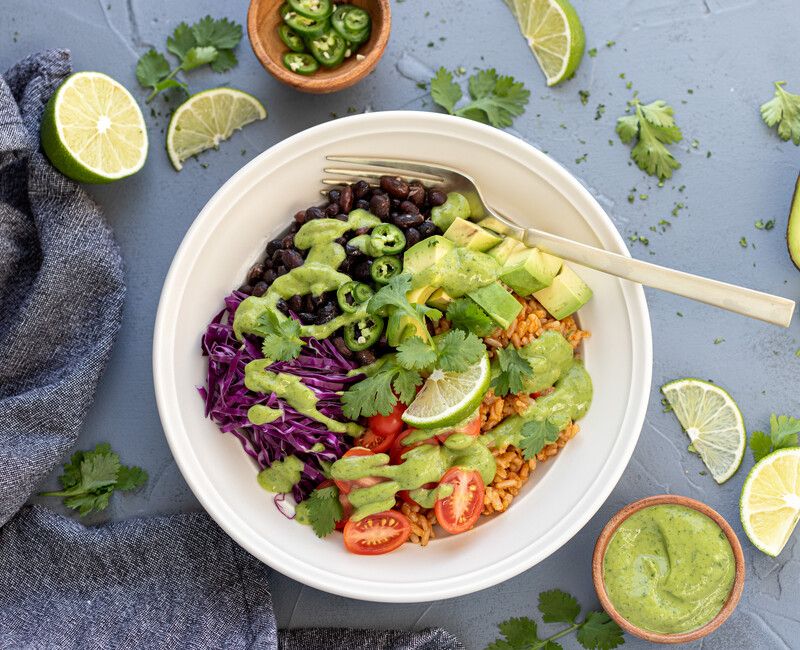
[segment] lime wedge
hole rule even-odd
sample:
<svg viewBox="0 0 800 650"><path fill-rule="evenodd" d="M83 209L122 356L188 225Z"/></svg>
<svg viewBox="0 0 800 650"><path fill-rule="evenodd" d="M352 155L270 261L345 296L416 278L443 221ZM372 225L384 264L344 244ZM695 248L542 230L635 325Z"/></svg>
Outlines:
<svg viewBox="0 0 800 650"><path fill-rule="evenodd" d="M577 69L582 58L585 44L585 37L582 25L575 10L568 0L514 0L509 4L530 47L545 76L548 86L552 86L572 77Z"/></svg>
<svg viewBox="0 0 800 650"><path fill-rule="evenodd" d="M740 466L746 448L746 431L741 413L737 405L727 392L715 385L698 379L686 378L667 383L661 389L682 426L690 438L692 447L700 456L715 480L721 484L730 478Z"/></svg>
<svg viewBox="0 0 800 650"><path fill-rule="evenodd" d="M200 92L192 96L177 108L170 121L166 145L169 158L176 170L181 170L183 161L190 157L210 148L218 148L220 142L228 139L237 130L254 121L266 118L267 113L260 101L248 93L225 87L221 87Z"/></svg>
<svg viewBox="0 0 800 650"><path fill-rule="evenodd" d="M793 447L779 450L769 455L757 463L750 472L743 486L740 504L740 514L744 530L751 541L761 551L771 556L777 556L785 546L800 519L800 448Z"/></svg>
<svg viewBox="0 0 800 650"><path fill-rule="evenodd" d="M490 378L490 367L488 356L484 356L478 364L463 372L444 372L440 370L434 370L425 382L422 388L402 416L403 420L412 427L420 429L427 429L454 424L462 420L478 407L488 389Z"/></svg>
<svg viewBox="0 0 800 650"><path fill-rule="evenodd" d="M148 147L147 132L143 116L134 98L121 84L105 74L94 72L79 72L68 77L50 98L43 115L41 127L41 138L43 149L54 166L71 179L89 183L106 183L126 177L138 171L145 163Z"/></svg>

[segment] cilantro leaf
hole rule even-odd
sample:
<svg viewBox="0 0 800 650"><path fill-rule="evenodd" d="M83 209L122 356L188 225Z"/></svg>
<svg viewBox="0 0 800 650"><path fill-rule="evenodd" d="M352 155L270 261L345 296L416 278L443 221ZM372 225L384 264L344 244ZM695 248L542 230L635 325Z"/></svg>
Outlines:
<svg viewBox="0 0 800 650"><path fill-rule="evenodd" d="M212 62L210 67L214 72L219 73L225 72L233 68L238 64L238 60L233 50L223 49L218 51L218 55Z"/></svg>
<svg viewBox="0 0 800 650"><path fill-rule="evenodd" d="M142 86L156 88L170 73L170 67L169 63L165 57L154 49L151 49L141 56L138 61L136 67L136 75L137 79Z"/></svg>
<svg viewBox="0 0 800 650"><path fill-rule="evenodd" d="M400 401L405 404L410 404L416 395L418 386L423 382L421 375L415 371L402 368L398 368L395 376L392 382L392 386Z"/></svg>
<svg viewBox="0 0 800 650"><path fill-rule="evenodd" d="M528 360L523 357L516 349L512 347L497 349L496 356L499 368L499 372L492 380L492 387L496 395L500 396L504 396L510 393L516 394L523 390L523 379L534 372Z"/></svg>
<svg viewBox="0 0 800 650"><path fill-rule="evenodd" d="M453 79L453 75L442 66L430 82L431 94L434 101L452 115L456 115L501 128L511 126L514 118L522 114L528 102L530 94L522 82L516 82L512 76L499 76L495 69L482 70L471 76L468 82L469 93L471 101L461 108L456 108L463 95L461 88Z"/></svg>
<svg viewBox="0 0 800 650"><path fill-rule="evenodd" d="M338 497L338 490L334 485L326 488L314 490L304 503L307 503L307 512L311 526L317 536L321 538L326 536L334 530L336 522L343 518L343 509Z"/></svg>
<svg viewBox="0 0 800 650"><path fill-rule="evenodd" d="M437 355L435 350L418 336L413 336L400 344L397 348L397 360L400 365L407 369L414 370L422 370L431 366L437 361Z"/></svg>
<svg viewBox="0 0 800 650"><path fill-rule="evenodd" d="M231 49L237 46L241 40L242 36L242 27L237 23L230 21L226 18L218 19L213 19L209 14L191 26L191 30L199 46L210 46L220 49Z"/></svg>
<svg viewBox="0 0 800 650"><path fill-rule="evenodd" d="M411 274L401 274L393 278L385 285L375 293L367 304L367 312L383 316L393 316L397 313L408 316L413 322L418 333L428 343L431 339L427 328L426 317L437 322L441 317L441 312L437 309L420 304L412 303L407 299L406 294L411 288Z"/></svg>
<svg viewBox="0 0 800 650"><path fill-rule="evenodd" d="M267 310L258 317L255 333L263 337L262 350L264 356L270 359L281 361L286 361L296 358L300 353L303 343L300 337L301 328L300 323L289 317L281 318L272 310Z"/></svg>
<svg viewBox="0 0 800 650"><path fill-rule="evenodd" d="M441 339L437 340L438 367L445 372L462 372L478 362L486 353L486 349L482 341L472 333L466 333L461 330L450 330Z"/></svg>
<svg viewBox="0 0 800 650"><path fill-rule="evenodd" d="M129 466L121 465L117 477L116 490L123 491L132 491L142 486L148 480L148 473L143 469L137 466Z"/></svg>
<svg viewBox="0 0 800 650"><path fill-rule="evenodd" d="M387 416L391 412L399 397L400 401L406 404L410 404L416 394L416 387L422 383L422 378L418 371L403 368L398 364L395 355L385 355L385 361L375 373L363 380L351 386L341 397L343 412L348 419L354 420L362 416L367 417L380 413Z"/></svg>
<svg viewBox="0 0 800 650"><path fill-rule="evenodd" d="M480 337L487 336L493 332L497 327L493 320L482 308L469 298L464 297L455 300L448 306L446 314L447 318L455 328L470 332Z"/></svg>
<svg viewBox="0 0 800 650"><path fill-rule="evenodd" d="M499 624L498 628L511 648L522 650L539 642L537 626L536 622L529 618L525 617L518 617L509 619Z"/></svg>
<svg viewBox="0 0 800 650"><path fill-rule="evenodd" d="M197 41L191 28L185 22L181 22L175 29L172 35L167 38L167 50L176 56L182 61L190 50L198 45Z"/></svg>
<svg viewBox="0 0 800 650"><path fill-rule="evenodd" d="M543 616L543 621L547 623L555 622L574 623L580 613L581 608L577 600L569 594L559 589L555 589L540 593L538 607Z"/></svg>
<svg viewBox="0 0 800 650"><path fill-rule="evenodd" d="M755 462L757 462L772 452L772 442L770 436L760 431L753 431L749 443Z"/></svg>
<svg viewBox="0 0 800 650"><path fill-rule="evenodd" d="M770 418L771 440L775 450L787 447L793 447L798 446L798 432L800 432L800 420L785 415L777 416L772 414Z"/></svg>
<svg viewBox="0 0 800 650"><path fill-rule="evenodd" d="M610 650L624 644L623 631L604 611L594 611L589 613L577 632L576 638L581 645L588 650Z"/></svg>
<svg viewBox="0 0 800 650"><path fill-rule="evenodd" d="M181 70L185 71L189 71L206 64L213 62L218 57L218 50L210 46L194 47L187 52L180 66Z"/></svg>
<svg viewBox="0 0 800 650"><path fill-rule="evenodd" d="M635 109L635 114L618 118L616 130L622 142L626 144L638 139L631 152L631 157L643 171L660 179L670 178L674 170L679 168L680 164L665 146L682 140L682 134L673 117L674 110L661 99L643 106L636 98L631 104Z"/></svg>
<svg viewBox="0 0 800 650"><path fill-rule="evenodd" d="M546 445L554 443L558 438L559 432L559 428L548 420L539 421L537 420L531 420L526 422L522 425L520 447L526 459L534 458Z"/></svg>
<svg viewBox="0 0 800 650"><path fill-rule="evenodd" d="M785 141L792 140L795 145L800 145L800 95L789 93L781 87L787 82L775 82L775 93L773 98L762 105L760 110L763 121L770 127L777 126L777 131L780 138Z"/></svg>

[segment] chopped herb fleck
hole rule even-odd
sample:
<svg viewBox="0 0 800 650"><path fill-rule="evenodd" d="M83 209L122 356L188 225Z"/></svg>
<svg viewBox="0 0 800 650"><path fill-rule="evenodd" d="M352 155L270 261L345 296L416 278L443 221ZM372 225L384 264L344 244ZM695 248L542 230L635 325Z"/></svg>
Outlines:
<svg viewBox="0 0 800 650"><path fill-rule="evenodd" d="M775 221L774 219L766 221L759 219L754 224L757 229L762 230L766 230L768 231L773 229L775 225Z"/></svg>
<svg viewBox="0 0 800 650"><path fill-rule="evenodd" d="M586 162L588 154L589 153L584 153L583 155L575 159L575 163L578 164L582 162Z"/></svg>
<svg viewBox="0 0 800 650"><path fill-rule="evenodd" d="M605 112L606 108L604 104L601 103L597 106L594 119L597 120L601 119Z"/></svg>
<svg viewBox="0 0 800 650"><path fill-rule="evenodd" d="M697 139L693 139L691 142L691 147L696 149L697 148L699 147L699 142Z"/></svg>
<svg viewBox="0 0 800 650"><path fill-rule="evenodd" d="M595 47L588 49L587 53L589 57L593 58L597 56L597 48Z"/></svg>
<svg viewBox="0 0 800 650"><path fill-rule="evenodd" d="M678 315L676 316L682 317L684 316L681 311L680 313L679 311L675 313Z"/></svg>
<svg viewBox="0 0 800 650"><path fill-rule="evenodd" d="M663 413L667 413L672 411L673 409L671 405L665 397L661 399L662 411Z"/></svg>
<svg viewBox="0 0 800 650"><path fill-rule="evenodd" d="M580 99L582 105L587 105L590 96L590 92L587 90L579 90L578 92Z"/></svg>
<svg viewBox="0 0 800 650"><path fill-rule="evenodd" d="M744 248L747 248L748 244L746 237L742 236L740 240L739 241L740 246Z"/></svg>
<svg viewBox="0 0 800 650"><path fill-rule="evenodd" d="M610 40L606 42L606 47L609 48L613 47L616 43L616 41L612 40Z"/></svg>
<svg viewBox="0 0 800 650"><path fill-rule="evenodd" d="M718 345L725 341L725 339L720 337L721 338L715 338L713 342L716 345Z"/></svg>

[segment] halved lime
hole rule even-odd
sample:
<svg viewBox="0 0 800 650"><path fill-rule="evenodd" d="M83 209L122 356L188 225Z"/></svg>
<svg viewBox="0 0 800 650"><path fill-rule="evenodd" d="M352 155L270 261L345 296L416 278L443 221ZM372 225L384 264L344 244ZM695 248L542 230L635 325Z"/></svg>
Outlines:
<svg viewBox="0 0 800 650"><path fill-rule="evenodd" d="M746 431L740 410L728 393L714 384L694 378L686 378L666 383L661 389L682 426L690 438L693 449L698 453L715 480L721 484L730 478L740 466L746 447Z"/></svg>
<svg viewBox="0 0 800 650"><path fill-rule="evenodd" d="M777 556L785 546L800 519L800 448L794 447L778 450L759 461L750 472L743 486L740 504L740 514L744 530L754 545L763 552L771 556Z"/></svg>
<svg viewBox="0 0 800 650"><path fill-rule="evenodd" d="M403 414L402 419L411 426L421 429L427 429L449 425L461 421L478 407L488 389L490 378L490 366L488 356L485 355L477 364L463 372L444 372L438 369L434 370L425 382L421 390Z"/></svg>
<svg viewBox="0 0 800 650"><path fill-rule="evenodd" d="M69 178L88 183L106 183L126 177L140 170L145 162L148 149L148 138L143 116L134 98L121 84L105 74L94 72L79 72L68 77L51 97L44 111L41 126L41 138L43 149L53 165Z"/></svg>
<svg viewBox="0 0 800 650"><path fill-rule="evenodd" d="M568 0L514 0L510 5L522 31L536 59L545 75L548 86L553 86L573 76L582 58L585 44L584 31L577 13Z"/></svg>
<svg viewBox="0 0 800 650"><path fill-rule="evenodd" d="M166 146L169 157L176 170L181 170L183 161L190 157L210 148L218 148L220 142L228 139L237 130L254 121L266 118L267 114L266 110L259 100L247 93L232 88L222 87L204 91L193 95L177 108L170 121L167 136Z"/></svg>

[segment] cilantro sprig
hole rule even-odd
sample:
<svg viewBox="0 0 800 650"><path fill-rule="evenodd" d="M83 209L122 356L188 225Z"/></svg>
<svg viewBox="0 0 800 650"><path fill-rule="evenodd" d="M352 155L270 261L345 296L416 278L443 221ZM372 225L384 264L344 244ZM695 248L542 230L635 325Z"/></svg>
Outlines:
<svg viewBox="0 0 800 650"><path fill-rule="evenodd" d="M303 345L303 341L300 337L301 327L297 321L291 317L281 318L272 310L267 310L257 319L257 325L254 329L254 333L263 337L262 350L264 357L278 361L288 361L295 358L299 355Z"/></svg>
<svg viewBox="0 0 800 650"><path fill-rule="evenodd" d="M63 474L59 478L62 490L42 492L39 496L50 496L63 497L64 505L79 512L80 517L95 511L103 510L108 506L111 495L116 491L130 491L136 489L145 483L148 477L147 472L140 467L122 465L118 455L112 451L108 443L100 443L92 450L76 452L64 466Z"/></svg>
<svg viewBox="0 0 800 650"><path fill-rule="evenodd" d="M522 451L525 458L529 460L535 457L546 445L554 443L558 438L560 432L559 427L548 420L539 421L537 420L531 420L524 423L521 430L521 437L519 446Z"/></svg>
<svg viewBox="0 0 800 650"><path fill-rule="evenodd" d="M660 179L671 178L673 170L680 168L680 164L665 145L682 141L682 134L673 117L674 109L661 99L643 106L636 97L630 104L634 109L634 114L621 117L617 120L616 131L623 143L627 144L636 139L637 141L631 152L631 157L643 171Z"/></svg>
<svg viewBox="0 0 800 650"><path fill-rule="evenodd" d="M554 589L539 594L538 608L545 623L562 623L567 624L566 628L546 638L539 638L537 622L528 617L518 617L509 619L497 625L503 637L488 645L485 650L561 650L562 646L555 640L575 632L578 643L588 650L610 650L624 644L623 631L604 611L591 611L578 623L581 607L575 598L562 590Z"/></svg>
<svg viewBox="0 0 800 650"><path fill-rule="evenodd" d="M207 16L192 25L181 22L167 39L167 50L179 59L180 63L173 69L166 57L155 49L151 49L138 60L136 68L136 76L141 86L153 88L145 102L151 102L160 92L173 88L179 88L188 93L188 87L186 83L175 78L179 72L187 72L208 64L214 72L224 72L232 68L238 63L234 50L242 39L242 26L225 18L217 19Z"/></svg>
<svg viewBox="0 0 800 650"><path fill-rule="evenodd" d="M480 70L468 78L468 88L470 101L460 108L456 107L463 97L463 92L460 85L454 81L453 74L441 66L430 82L430 93L434 102L446 110L449 114L463 117L501 128L511 127L514 118L524 113L530 94L522 82L516 82L512 76L499 76L495 69Z"/></svg>
<svg viewBox="0 0 800 650"><path fill-rule="evenodd" d="M523 357L514 347L499 348L496 353L499 368L499 372L492 380L492 385L495 395L502 397L510 393L515 394L523 390L524 378L533 374L533 370L528 360Z"/></svg>
<svg viewBox="0 0 800 650"><path fill-rule="evenodd" d="M774 82L776 90L773 98L762 105L760 110L763 121L770 127L777 127L777 131L780 138L785 141L792 140L795 145L800 145L800 95L790 93L783 89L784 81Z"/></svg>
<svg viewBox="0 0 800 650"><path fill-rule="evenodd" d="M469 298L465 297L456 299L450 303L447 309L446 316L454 328L460 329L474 334L480 337L487 336L497 329L497 325L489 315L482 308Z"/></svg>
<svg viewBox="0 0 800 650"><path fill-rule="evenodd" d="M757 462L774 451L783 448L798 446L798 435L800 431L800 420L789 416L772 414L770 418L770 435L760 431L753 431L749 443L755 461Z"/></svg>
<svg viewBox="0 0 800 650"><path fill-rule="evenodd" d="M343 509L339 499L338 489L334 486L314 490L304 502L309 522L316 535L321 538L326 536L334 530L336 522L343 518Z"/></svg>
<svg viewBox="0 0 800 650"><path fill-rule="evenodd" d="M428 332L426 318L437 321L443 316L439 310L422 304L412 303L407 299L406 294L411 288L412 279L410 274L401 274L393 278L372 296L367 305L367 311L374 315L387 316L396 318L407 316L427 343L431 343L431 337Z"/></svg>

